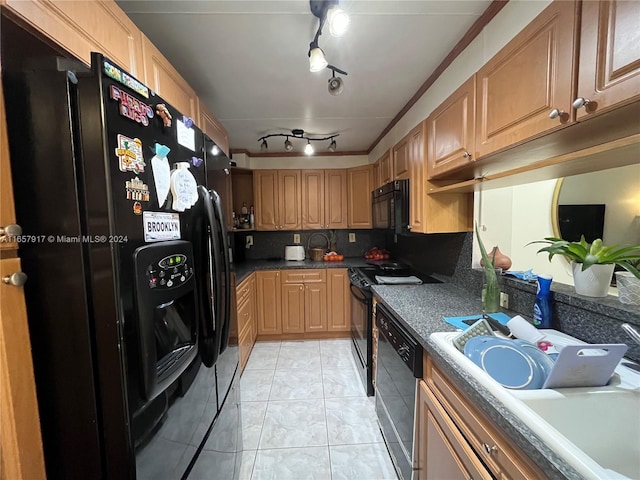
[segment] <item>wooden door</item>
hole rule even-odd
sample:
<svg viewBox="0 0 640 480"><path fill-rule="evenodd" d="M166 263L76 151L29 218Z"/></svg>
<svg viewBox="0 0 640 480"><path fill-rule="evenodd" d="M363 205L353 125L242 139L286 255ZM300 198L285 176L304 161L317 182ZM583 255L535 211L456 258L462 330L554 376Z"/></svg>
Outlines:
<svg viewBox="0 0 640 480"><path fill-rule="evenodd" d="M346 229L348 225L347 210L348 212L347 201L347 169L333 169L331 170L325 170L325 193L324 197L325 217L325 228L332 229Z"/></svg>
<svg viewBox="0 0 640 480"><path fill-rule="evenodd" d="M427 122L423 121L408 134L408 145L407 150L409 167L410 213L409 211L410 230L415 233L426 233L425 218L424 212L425 204L425 172L426 168L425 157L425 133Z"/></svg>
<svg viewBox="0 0 640 480"><path fill-rule="evenodd" d="M451 95L431 113L427 121L428 127L428 178L435 178L467 165L475 159L474 153L475 137L475 108L476 76L473 75Z"/></svg>
<svg viewBox="0 0 640 480"><path fill-rule="evenodd" d="M333 269L327 269L327 281L328 331L333 332L346 332L350 331L351 323L351 308L350 283L347 269Z"/></svg>
<svg viewBox="0 0 640 480"><path fill-rule="evenodd" d="M304 333L305 329L305 288L303 284L282 284L281 288L282 294L282 333Z"/></svg>
<svg viewBox="0 0 640 480"><path fill-rule="evenodd" d="M326 229L325 212L325 200L325 170L301 170L302 186L302 229Z"/></svg>
<svg viewBox="0 0 640 480"><path fill-rule="evenodd" d="M278 206L278 174L277 170L255 170L253 173L253 179L255 207L255 228L258 230L268 230L272 231L278 229L279 225Z"/></svg>
<svg viewBox="0 0 640 480"><path fill-rule="evenodd" d="M371 198L372 184L371 186L372 174L372 168L370 164L365 166L357 167L348 169L348 228L364 228L368 229L372 228Z"/></svg>
<svg viewBox="0 0 640 480"><path fill-rule="evenodd" d="M221 150L224 151L227 156L229 155L229 143L228 134L226 130L209 109L204 105L200 99L198 99L198 108L199 116L198 125L203 132L212 139Z"/></svg>
<svg viewBox="0 0 640 480"><path fill-rule="evenodd" d="M251 316L252 334L251 341L252 339L252 344L255 343L258 332L257 323L257 299L256 282L256 278L255 274L251 274L249 281L249 301L251 305Z"/></svg>
<svg viewBox="0 0 640 480"><path fill-rule="evenodd" d="M377 161L373 164L373 168L372 177L373 177L372 188L376 188L382 185L381 181L380 180L380 163L381 162Z"/></svg>
<svg viewBox="0 0 640 480"><path fill-rule="evenodd" d="M410 166L409 162L408 139L405 137L393 147L393 161L391 162L393 165L393 179L404 179L409 177L409 172Z"/></svg>
<svg viewBox="0 0 640 480"><path fill-rule="evenodd" d="M580 46L577 97L588 99L590 103L577 110L577 118L580 120L609 109L638 99L640 95L640 4L637 0L627 1L603 1L583 1L582 6L582 25L580 33Z"/></svg>
<svg viewBox="0 0 640 480"><path fill-rule="evenodd" d="M323 332L327 331L327 283L313 283L305 285L304 292L304 313L305 323L304 327L306 332Z"/></svg>
<svg viewBox="0 0 640 480"><path fill-rule="evenodd" d="M195 92L177 71L147 37L143 35L142 42L146 84L159 95L168 102L182 114L190 117L196 122L199 120L198 115L198 100Z"/></svg>
<svg viewBox="0 0 640 480"><path fill-rule="evenodd" d="M390 149L386 152L385 152L379 160L380 169L379 170L379 176L380 186L390 182L393 180L393 158L392 149Z"/></svg>
<svg viewBox="0 0 640 480"><path fill-rule="evenodd" d="M278 192L279 230L300 230L302 225L301 216L301 170L278 170Z"/></svg>
<svg viewBox="0 0 640 480"><path fill-rule="evenodd" d="M576 1L554 1L498 53L477 72L476 153L477 158L569 124L571 119L572 90L573 86L576 30ZM568 113L553 119L549 116L553 109Z"/></svg>
<svg viewBox="0 0 640 480"><path fill-rule="evenodd" d="M280 275L280 271L256 271L256 294L257 300L256 304L257 318L257 331L258 335L282 334L281 292Z"/></svg>

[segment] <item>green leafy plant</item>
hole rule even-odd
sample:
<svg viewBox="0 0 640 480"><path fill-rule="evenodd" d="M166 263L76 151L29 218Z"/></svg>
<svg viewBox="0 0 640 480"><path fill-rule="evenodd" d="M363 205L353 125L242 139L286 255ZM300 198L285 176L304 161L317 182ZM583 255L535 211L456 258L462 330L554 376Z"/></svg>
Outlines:
<svg viewBox="0 0 640 480"><path fill-rule="evenodd" d="M483 311L487 313L499 312L500 296L500 290L494 265L495 252L493 258L490 258L480 237L477 224L475 226L475 231L484 264L485 280L482 296Z"/></svg>
<svg viewBox="0 0 640 480"><path fill-rule="evenodd" d="M529 244L542 243L549 245L540 249L537 253L547 252L550 262L554 255L560 255L573 262L582 264L582 272L593 265L600 264L614 264L632 273L635 277L640 279L640 271L637 269L640 261L640 245L626 246L615 245L605 246L600 238L593 241L590 245L585 239L583 234L579 242L570 242L560 238L548 237L543 240L531 242Z"/></svg>

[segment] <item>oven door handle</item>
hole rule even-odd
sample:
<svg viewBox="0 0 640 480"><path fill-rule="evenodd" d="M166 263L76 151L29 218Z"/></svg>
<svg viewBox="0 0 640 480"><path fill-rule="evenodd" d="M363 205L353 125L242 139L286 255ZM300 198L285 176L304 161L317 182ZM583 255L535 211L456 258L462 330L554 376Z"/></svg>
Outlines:
<svg viewBox="0 0 640 480"><path fill-rule="evenodd" d="M353 297L360 303L366 306L368 305L369 301L364 294L363 294L361 289L356 286L352 284L350 286L350 290Z"/></svg>

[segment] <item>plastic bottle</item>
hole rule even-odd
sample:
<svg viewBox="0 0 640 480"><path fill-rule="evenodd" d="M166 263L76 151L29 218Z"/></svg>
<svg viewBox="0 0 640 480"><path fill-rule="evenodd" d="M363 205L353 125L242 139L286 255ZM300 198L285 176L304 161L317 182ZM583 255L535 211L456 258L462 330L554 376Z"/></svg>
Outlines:
<svg viewBox="0 0 640 480"><path fill-rule="evenodd" d="M538 275L537 280L538 284L534 308L533 323L537 328L552 328L551 296L550 288L552 281L552 276L548 275Z"/></svg>
<svg viewBox="0 0 640 480"><path fill-rule="evenodd" d="M255 215L254 206L252 205L251 204L250 209L249 218L250 228L254 228L255 224Z"/></svg>

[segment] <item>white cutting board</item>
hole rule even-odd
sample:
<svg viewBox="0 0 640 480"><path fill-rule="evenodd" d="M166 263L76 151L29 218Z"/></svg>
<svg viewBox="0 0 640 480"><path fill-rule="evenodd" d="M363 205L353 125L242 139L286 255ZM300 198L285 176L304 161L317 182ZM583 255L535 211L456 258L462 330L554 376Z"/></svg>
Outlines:
<svg viewBox="0 0 640 480"><path fill-rule="evenodd" d="M591 344L589 345L567 345L560 352L542 388L590 387L605 386L628 348L626 344Z"/></svg>

